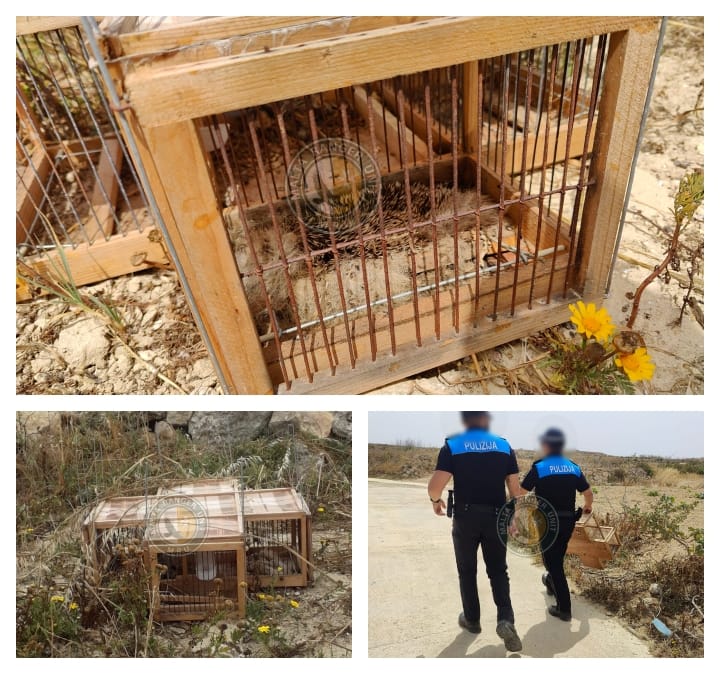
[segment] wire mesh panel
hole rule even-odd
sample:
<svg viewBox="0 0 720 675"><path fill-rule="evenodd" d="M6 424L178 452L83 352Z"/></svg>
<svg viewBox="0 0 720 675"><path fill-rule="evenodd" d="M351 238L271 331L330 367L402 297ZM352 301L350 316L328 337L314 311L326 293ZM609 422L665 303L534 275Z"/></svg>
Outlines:
<svg viewBox="0 0 720 675"><path fill-rule="evenodd" d="M96 72L92 67L84 37L77 25L16 36L16 246L21 276L33 278L33 271L59 281L70 275L78 285L161 263L164 255L143 253L142 242L155 227L146 199ZM77 259L76 251L86 252L94 246L115 252L115 260L103 261L103 272ZM18 299L25 299L32 294L32 288L18 288ZM70 257L67 265L55 254L60 247ZM134 250L127 250L130 239L138 244Z"/></svg>
<svg viewBox="0 0 720 675"><path fill-rule="evenodd" d="M589 186L594 133L607 35L466 64L334 90L204 119L199 130L210 151L216 188L258 333L274 376L288 386L296 379L312 380L315 372L375 360L383 352L395 353L398 342L414 342L419 348L448 332L471 328L489 330L499 314L512 316L520 305L530 308L573 293L573 270L578 254L584 190Z"/></svg>
<svg viewBox="0 0 720 675"><path fill-rule="evenodd" d="M293 490L289 489L258 490L246 493L243 505L247 551L247 565L248 583L258 587L283 587L306 586L311 577L311 553L312 549L309 510L301 496Z"/></svg>

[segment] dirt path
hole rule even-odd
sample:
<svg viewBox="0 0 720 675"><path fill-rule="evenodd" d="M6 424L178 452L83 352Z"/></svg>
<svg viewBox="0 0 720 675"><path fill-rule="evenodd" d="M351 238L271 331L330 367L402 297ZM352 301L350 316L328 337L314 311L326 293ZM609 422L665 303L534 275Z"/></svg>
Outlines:
<svg viewBox="0 0 720 675"><path fill-rule="evenodd" d="M369 656L374 657L502 657L508 655L494 630L495 612L487 579L480 573L480 600L484 614L482 635L472 635L459 629L456 621L460 606L450 534L450 520L433 516L422 484L369 479ZM528 657L651 657L646 645L600 607L579 597L573 597L574 620L568 624L547 617L548 600L540 583L541 570L528 558L510 555L508 559L517 629L524 645L521 655Z"/></svg>

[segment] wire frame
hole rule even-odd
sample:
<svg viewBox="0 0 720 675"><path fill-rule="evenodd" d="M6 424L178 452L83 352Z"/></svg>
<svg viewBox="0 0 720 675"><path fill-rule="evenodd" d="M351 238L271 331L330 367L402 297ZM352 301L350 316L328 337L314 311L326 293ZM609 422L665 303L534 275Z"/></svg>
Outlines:
<svg viewBox="0 0 720 675"><path fill-rule="evenodd" d="M311 383L317 372L357 365L360 350L372 361L412 340L419 348L447 333L473 327L574 294L574 277L582 248L581 224L584 197L590 178L595 126L608 38L604 35L450 67L347 87L199 120L200 131L209 152L217 195L271 372L288 387L299 377Z"/></svg>
<svg viewBox="0 0 720 675"><path fill-rule="evenodd" d="M107 241L114 235L123 235L153 227L153 221L135 169L122 140L108 100L90 61L83 35L77 26L19 36L16 40L16 181L18 197L17 231L16 242L18 255L24 258L62 246L70 248Z"/></svg>

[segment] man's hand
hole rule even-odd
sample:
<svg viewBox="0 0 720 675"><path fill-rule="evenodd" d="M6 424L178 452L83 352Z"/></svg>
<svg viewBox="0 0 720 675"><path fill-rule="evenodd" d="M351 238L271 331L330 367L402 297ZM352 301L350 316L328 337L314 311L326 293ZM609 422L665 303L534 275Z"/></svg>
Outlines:
<svg viewBox="0 0 720 675"><path fill-rule="evenodd" d="M583 513L587 515L591 514L593 509L592 510L592 505L585 505L583 509Z"/></svg>
<svg viewBox="0 0 720 675"><path fill-rule="evenodd" d="M436 515L441 516L445 515L446 503L441 499L438 501L432 503L433 510Z"/></svg>

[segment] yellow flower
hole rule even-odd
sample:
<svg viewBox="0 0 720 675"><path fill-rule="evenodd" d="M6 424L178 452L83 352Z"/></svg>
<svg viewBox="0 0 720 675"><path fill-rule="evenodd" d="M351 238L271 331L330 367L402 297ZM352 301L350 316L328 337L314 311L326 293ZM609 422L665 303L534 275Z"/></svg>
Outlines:
<svg viewBox="0 0 720 675"><path fill-rule="evenodd" d="M50 601L56 603L61 603L65 600L64 596L60 595L55 595L51 596Z"/></svg>
<svg viewBox="0 0 720 675"><path fill-rule="evenodd" d="M291 599L289 602L290 606L294 608L298 608L299 606L299 602Z"/></svg>
<svg viewBox="0 0 720 675"><path fill-rule="evenodd" d="M320 506L317 510L318 513L324 513L325 511L324 507Z"/></svg>
<svg viewBox="0 0 720 675"><path fill-rule="evenodd" d="M609 340L615 327L609 314L605 308L597 309L595 303L590 303L586 305L583 301L578 301L577 305L571 304L569 307L571 314L571 320L576 326L578 333L583 334L589 338L594 338L603 343Z"/></svg>
<svg viewBox="0 0 720 675"><path fill-rule="evenodd" d="M283 573L283 568L282 566L278 566L277 569L277 571L281 573L282 571Z"/></svg>
<svg viewBox="0 0 720 675"><path fill-rule="evenodd" d="M69 609L72 610L77 610L79 606L78 605L76 602L71 602L69 605Z"/></svg>
<svg viewBox="0 0 720 675"><path fill-rule="evenodd" d="M265 600L266 598L265 594L261 593L258 593L256 597L260 600Z"/></svg>
<svg viewBox="0 0 720 675"><path fill-rule="evenodd" d="M622 369L632 382L652 379L656 365L652 361L650 356L647 352L647 349L642 347L629 354L617 354L615 358L615 364Z"/></svg>
<svg viewBox="0 0 720 675"><path fill-rule="evenodd" d="M261 633L266 634L270 632L270 627L267 625L263 625L258 627L258 631Z"/></svg>

